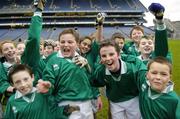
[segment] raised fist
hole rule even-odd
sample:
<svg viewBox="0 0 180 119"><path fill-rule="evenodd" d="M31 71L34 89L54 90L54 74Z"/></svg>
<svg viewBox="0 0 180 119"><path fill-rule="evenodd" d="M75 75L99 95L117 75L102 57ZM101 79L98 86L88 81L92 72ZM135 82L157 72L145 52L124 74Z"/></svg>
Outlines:
<svg viewBox="0 0 180 119"><path fill-rule="evenodd" d="M163 6L159 3L152 3L148 8L150 12L154 15L155 15L156 19L160 20L163 19L165 9L164 6Z"/></svg>
<svg viewBox="0 0 180 119"><path fill-rule="evenodd" d="M106 13L98 13L96 19L96 21L98 25L102 25L105 19L106 15Z"/></svg>
<svg viewBox="0 0 180 119"><path fill-rule="evenodd" d="M44 8L46 0L34 0L34 5L35 7L41 9L39 10L44 10Z"/></svg>

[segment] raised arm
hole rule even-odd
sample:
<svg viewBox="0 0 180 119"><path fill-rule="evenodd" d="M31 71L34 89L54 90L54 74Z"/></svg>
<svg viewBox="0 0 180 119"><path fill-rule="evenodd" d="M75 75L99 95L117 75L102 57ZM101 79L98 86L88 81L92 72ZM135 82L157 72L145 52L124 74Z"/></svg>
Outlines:
<svg viewBox="0 0 180 119"><path fill-rule="evenodd" d="M31 20L31 24L30 27L28 31L28 38L26 43L26 47L24 52L21 58L21 63L29 65L31 67L37 66L39 64L40 58L40 38L42 27L42 12L44 8L44 6L45 0L39 0L38 3L35 4L35 11L33 16Z"/></svg>
<svg viewBox="0 0 180 119"><path fill-rule="evenodd" d="M103 36L103 23L105 19L106 15L105 13L98 13L96 19L97 28L96 33L96 39L98 42L103 40L104 39Z"/></svg>
<svg viewBox="0 0 180 119"><path fill-rule="evenodd" d="M164 22L163 19L165 9L161 4L157 3L153 3L148 7L149 11L155 16L154 24L155 22L155 56L161 56L166 57L168 53L168 43L167 39L168 40L166 27Z"/></svg>

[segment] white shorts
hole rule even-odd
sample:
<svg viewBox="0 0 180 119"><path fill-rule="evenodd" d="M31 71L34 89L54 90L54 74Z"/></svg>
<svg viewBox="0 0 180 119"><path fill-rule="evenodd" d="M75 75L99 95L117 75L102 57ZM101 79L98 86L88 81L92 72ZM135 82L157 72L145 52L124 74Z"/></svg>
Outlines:
<svg viewBox="0 0 180 119"><path fill-rule="evenodd" d="M132 99L130 99L130 100L117 103L111 102L110 100L110 107L112 118L113 119L141 119L141 115L139 107L139 99L140 98L136 97Z"/></svg>
<svg viewBox="0 0 180 119"><path fill-rule="evenodd" d="M98 110L97 103L97 99L92 99L91 101L93 113L96 113Z"/></svg>
<svg viewBox="0 0 180 119"><path fill-rule="evenodd" d="M70 116L69 115L69 119L94 119L92 108L91 100L87 100L89 101L64 101L59 103L58 106L62 106L69 105L67 104L74 106L72 105L77 106L81 107L80 108L80 111L76 111L72 112Z"/></svg>

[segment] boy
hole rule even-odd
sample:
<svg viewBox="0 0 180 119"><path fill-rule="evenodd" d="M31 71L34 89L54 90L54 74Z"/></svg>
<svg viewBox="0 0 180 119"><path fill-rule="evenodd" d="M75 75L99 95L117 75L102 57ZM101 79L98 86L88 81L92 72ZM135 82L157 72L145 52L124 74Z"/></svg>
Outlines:
<svg viewBox="0 0 180 119"><path fill-rule="evenodd" d="M22 55L21 59L21 63L24 64L26 64L32 68L33 68L35 75L36 79L34 82L35 85L37 81L41 76L41 75L43 68L46 65L40 59L39 50L39 46L40 34L42 27L42 18L41 18L43 7L44 9L44 0L39 0L39 3L34 13L34 15L32 18L31 23L28 34L28 38L26 44L25 50ZM13 91L14 88L11 86L7 78L7 75L9 71L10 67L11 67L15 64L17 64L17 60L16 49L14 44L13 41L3 41L0 45L0 51L2 54L5 60L2 62L0 62L0 93L5 95L4 98L3 100L2 98L3 104L4 105L6 105L7 100Z"/></svg>
<svg viewBox="0 0 180 119"><path fill-rule="evenodd" d="M68 105L76 105L80 107L80 111L78 112L73 112L70 116L69 118L72 119L82 118L87 119L93 119L93 114L91 104L91 100L93 97L91 89L91 86L89 82L89 71L84 66L88 65L87 60L80 56L78 54L76 51L78 47L79 40L79 36L77 32L75 30L71 29L65 29L65 30L61 32L59 36L60 48L59 52L57 54L50 58L43 73L43 80L47 80L51 82L52 85L49 91L48 88L45 92L48 91L54 96L55 96L55 102L56 102L58 106ZM76 64L80 64L82 66L80 66ZM41 89L40 86L39 89Z"/></svg>
<svg viewBox="0 0 180 119"><path fill-rule="evenodd" d="M118 33L114 33L111 38L111 40L114 40L119 46L121 53L123 53L123 48L125 43L125 39L121 33L117 32Z"/></svg>
<svg viewBox="0 0 180 119"><path fill-rule="evenodd" d="M32 71L28 66L21 64L17 65L15 65L10 69L9 73L8 78L10 82L16 90L16 93L10 97L6 109L4 119L55 119L60 119L64 118L63 115L64 114L68 115L73 111L77 110L79 108L75 107L66 106L64 107L57 107L52 108L52 100L49 98L51 98L48 94L44 94L38 93L36 88L34 86L33 88L34 75ZM45 82L47 87L47 88L51 86L50 82ZM54 114L58 114L59 118L55 118L56 115Z"/></svg>
<svg viewBox="0 0 180 119"><path fill-rule="evenodd" d="M144 36L140 39L139 44L139 49L140 55L137 57L145 63L143 64L147 64L148 62L152 57L152 55L151 57L153 50L154 52L154 40L149 36Z"/></svg>
<svg viewBox="0 0 180 119"><path fill-rule="evenodd" d="M5 114L4 119L25 119L23 118L30 119L40 119L40 118L44 119L48 119L52 118L49 106L50 105L48 101L46 96L42 94L36 92L36 90L33 86L33 84L34 76L30 68L20 64L21 65L14 65L10 71L9 74L9 80L15 88L17 90L15 94L16 95L11 96L7 104L6 110Z"/></svg>
<svg viewBox="0 0 180 119"><path fill-rule="evenodd" d="M152 37L148 36L144 36L140 39L139 44L139 48L140 56L139 54L138 58L143 61L146 66L149 60L154 58L155 57L154 46L154 41ZM168 52L166 56L167 59L171 62L172 62L172 57L170 52ZM166 36L166 34L163 35Z"/></svg>
<svg viewBox="0 0 180 119"><path fill-rule="evenodd" d="M176 93L173 90L173 84L171 80L172 66L168 61L168 60L163 57L157 57L149 62L148 65L148 70L145 78L142 77L141 79L137 80L137 84L140 92L139 97L140 108L142 117L145 119L180 119L180 100ZM147 81L146 79L147 77Z"/></svg>
<svg viewBox="0 0 180 119"><path fill-rule="evenodd" d="M50 40L45 40L44 43L44 55L46 58L54 52L55 42L53 40L49 39Z"/></svg>
<svg viewBox="0 0 180 119"><path fill-rule="evenodd" d="M173 84L171 80L172 66L169 61L164 58L167 56L167 52L162 54L163 57L157 57L149 62L147 68L148 66L148 70L146 74L146 77L139 78L136 83L140 92L139 97L141 114L144 119L180 119L180 100L179 98L173 90ZM165 9L161 4L157 3L152 3L149 7L150 12L151 12L155 15L157 24L156 25L156 29L160 31L162 33L157 36L167 36L163 32L165 32L164 27L164 25L162 21ZM156 54L163 52L158 50L158 52L156 52L156 45L155 47L155 54ZM167 51L166 47L164 47L165 50L162 51ZM164 46L158 46L162 48ZM166 39L161 39L164 40Z"/></svg>
<svg viewBox="0 0 180 119"><path fill-rule="evenodd" d="M132 119L140 119L141 117L139 107L138 93L138 89L134 81L132 80L134 79L138 76L137 73L139 71L146 71L146 66L138 59L136 57L130 56L120 58L120 50L118 44L117 44L113 41L108 40L110 41L105 41L100 44L100 53L101 63L104 65L99 65L96 69L93 76L92 77L92 85L97 87L101 86L106 86L106 93L107 97L110 102L110 107L112 118L113 119L125 118Z"/></svg>
<svg viewBox="0 0 180 119"><path fill-rule="evenodd" d="M130 37L132 40L132 41L125 44L123 50L124 53L126 54L130 54L135 56L139 56L138 46L140 38L144 35L144 31L142 27L140 26L134 26L130 32Z"/></svg>

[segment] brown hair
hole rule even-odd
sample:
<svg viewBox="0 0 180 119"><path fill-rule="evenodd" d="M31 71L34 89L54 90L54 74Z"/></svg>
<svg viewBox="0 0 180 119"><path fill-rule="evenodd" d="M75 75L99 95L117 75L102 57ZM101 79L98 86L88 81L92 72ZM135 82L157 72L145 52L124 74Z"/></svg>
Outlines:
<svg viewBox="0 0 180 119"><path fill-rule="evenodd" d="M114 33L111 38L113 40L117 39L115 38L123 39L124 42L125 40L125 39L121 33L117 32L118 33Z"/></svg>
<svg viewBox="0 0 180 119"><path fill-rule="evenodd" d="M29 66L22 64L16 64L12 66L9 71L8 76L8 80L9 80L11 84L13 84L13 80L12 76L16 73L22 71L27 71L31 77L33 76L33 72L31 68Z"/></svg>
<svg viewBox="0 0 180 119"><path fill-rule="evenodd" d="M120 53L120 49L118 44L116 42L109 39L107 39L105 40L100 42L99 52L100 50L100 49L107 46L111 46L114 47L118 54Z"/></svg>
<svg viewBox="0 0 180 119"><path fill-rule="evenodd" d="M0 52L2 55L2 48L5 43L11 43L15 46L14 47L16 46L14 42L10 40L5 40L1 42L0 45Z"/></svg>
<svg viewBox="0 0 180 119"><path fill-rule="evenodd" d="M89 39L91 42L92 44L93 39L91 37L87 36L83 37L80 38L80 43L86 39Z"/></svg>
<svg viewBox="0 0 180 119"><path fill-rule="evenodd" d="M138 26L134 26L131 30L130 33L130 37L131 39L132 33L135 29L136 30L141 31L144 35L144 29L140 26L136 25Z"/></svg>
<svg viewBox="0 0 180 119"><path fill-rule="evenodd" d="M66 29L62 31L59 35L59 40L60 42L60 37L65 34L72 34L75 38L76 42L79 43L79 34L77 33L78 32L73 29Z"/></svg>
<svg viewBox="0 0 180 119"><path fill-rule="evenodd" d="M164 64L168 66L170 70L170 74L172 74L172 65L165 57L159 56L149 61L147 67L149 72L150 67L152 64L152 63L156 62L157 63Z"/></svg>

